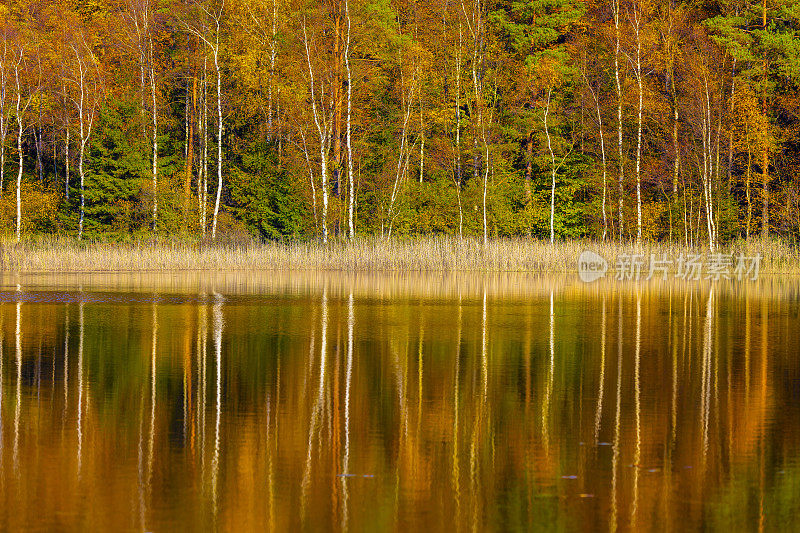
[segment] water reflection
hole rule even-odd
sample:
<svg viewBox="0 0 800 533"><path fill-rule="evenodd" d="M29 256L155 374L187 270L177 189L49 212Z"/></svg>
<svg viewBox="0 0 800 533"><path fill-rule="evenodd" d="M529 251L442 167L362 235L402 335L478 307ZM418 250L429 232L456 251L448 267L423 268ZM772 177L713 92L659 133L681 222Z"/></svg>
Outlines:
<svg viewBox="0 0 800 533"><path fill-rule="evenodd" d="M0 302L0 470L3 470L4 466L4 441L3 436L4 430L3 409L4 387L3 389L4 375L3 369L4 361L4 316L5 306ZM0 494L5 485L4 478L0 478Z"/></svg>
<svg viewBox="0 0 800 533"><path fill-rule="evenodd" d="M19 475L19 440L20 418L22 402L22 350L21 311L22 303L17 301L16 308L15 349L17 374L16 377L16 390L14 420L13 462L14 470L15 474Z"/></svg>
<svg viewBox="0 0 800 533"><path fill-rule="evenodd" d="M345 423L345 441L342 471L340 475L342 488L342 530L347 530L349 521L349 504L348 479L351 475L349 467L350 453L350 395L352 379L353 353L354 308L353 294L351 293L348 298L348 313L347 326L348 330L347 345L347 359L345 393L345 405L344 409Z"/></svg>
<svg viewBox="0 0 800 533"><path fill-rule="evenodd" d="M213 306L213 319L214 341L216 368L216 390L215 413L214 449L212 463L212 469L211 480L214 524L217 524L218 504L218 489L219 467L220 449L221 445L220 428L222 409L222 335L224 323L222 312L222 297L215 293L215 302Z"/></svg>
<svg viewBox="0 0 800 533"><path fill-rule="evenodd" d="M237 530L490 529L574 529L588 523L611 531L647 528L655 521L667 528L776 529L791 522L800 505L800 432L797 396L800 366L796 351L800 329L797 283L765 281L760 285L625 284L581 285L568 279L436 276L403 293L409 278L327 277L316 275L259 282L245 275L243 284L176 279L138 293L135 287L111 287L111 279L49 294L40 281L0 293L0 500L0 529L233 529Z"/></svg>
<svg viewBox="0 0 800 533"><path fill-rule="evenodd" d="M618 517L619 513L618 504L619 456L620 458L620 427L621 413L623 353L623 302L621 298L617 301L619 307L617 317L618 330L617 333L617 370L616 393L614 428L613 446L611 494L611 508L610 531L615 532L618 528Z"/></svg>

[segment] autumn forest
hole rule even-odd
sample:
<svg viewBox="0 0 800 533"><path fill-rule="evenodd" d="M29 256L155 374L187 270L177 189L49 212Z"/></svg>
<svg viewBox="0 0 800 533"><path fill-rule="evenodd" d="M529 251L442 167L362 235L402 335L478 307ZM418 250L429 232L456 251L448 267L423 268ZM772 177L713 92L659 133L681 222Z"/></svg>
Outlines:
<svg viewBox="0 0 800 533"><path fill-rule="evenodd" d="M800 2L789 0L607 0L312 0L299 3L282 0L4 0L0 5L0 229L8 239L48 234L115 241L157 235L209 240L244 238L278 241L431 234L480 237L529 236L552 241L576 238L668 241L712 247L743 238L779 236L794 241L800 234L800 184L795 176L800 157Z"/></svg>

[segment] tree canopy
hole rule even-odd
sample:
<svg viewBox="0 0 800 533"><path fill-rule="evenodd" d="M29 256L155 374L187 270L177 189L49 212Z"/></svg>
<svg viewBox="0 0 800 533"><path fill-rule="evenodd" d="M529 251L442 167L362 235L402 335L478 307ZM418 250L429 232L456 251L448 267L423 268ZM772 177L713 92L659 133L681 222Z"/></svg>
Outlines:
<svg viewBox="0 0 800 533"><path fill-rule="evenodd" d="M800 238L800 185L795 177L800 153L800 4L794 0L684 3L661 0L524 0L418 1L402 0L246 1L238 0L1 0L0 5L0 218L8 235L58 234L117 240L150 235L182 235L188 238L326 239L330 236L428 234L672 240L711 247L755 234Z"/></svg>

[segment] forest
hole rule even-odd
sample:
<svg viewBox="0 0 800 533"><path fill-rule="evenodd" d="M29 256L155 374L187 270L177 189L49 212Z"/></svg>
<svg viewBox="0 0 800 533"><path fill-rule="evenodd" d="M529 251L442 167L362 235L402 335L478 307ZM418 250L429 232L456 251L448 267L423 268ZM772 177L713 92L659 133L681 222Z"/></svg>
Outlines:
<svg viewBox="0 0 800 533"><path fill-rule="evenodd" d="M123 241L156 235L202 240L321 241L359 236L447 235L483 238L525 236L552 241L581 238L627 241L666 241L711 248L741 239L778 237L794 242L800 237L800 185L795 177L800 155L800 2L793 0L518 0L34 0L2 0L0 12L0 230L10 240L50 234L93 240Z"/></svg>

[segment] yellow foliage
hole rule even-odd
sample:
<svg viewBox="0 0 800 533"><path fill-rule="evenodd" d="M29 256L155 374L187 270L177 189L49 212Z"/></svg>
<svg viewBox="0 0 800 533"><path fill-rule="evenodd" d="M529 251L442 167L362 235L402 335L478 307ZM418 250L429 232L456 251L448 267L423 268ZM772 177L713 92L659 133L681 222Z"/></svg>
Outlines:
<svg viewBox="0 0 800 533"><path fill-rule="evenodd" d="M751 88L746 85L735 92L732 99L733 107L733 147L738 152L747 152L756 153L766 148L771 152L776 150L776 142L769 123L769 119L764 114L758 99Z"/></svg>
<svg viewBox="0 0 800 533"><path fill-rule="evenodd" d="M662 236L665 224L663 222L667 215L669 207L669 202L655 201L650 203L644 203L642 206L642 235L643 239L651 241L656 241Z"/></svg>
<svg viewBox="0 0 800 533"><path fill-rule="evenodd" d="M61 198L58 193L44 189L40 183L23 182L20 192L21 201L22 227L22 233L32 233L55 230L57 222L57 212ZM0 227L4 228L7 233L14 233L16 226L16 182L11 182L5 186L0 201Z"/></svg>

